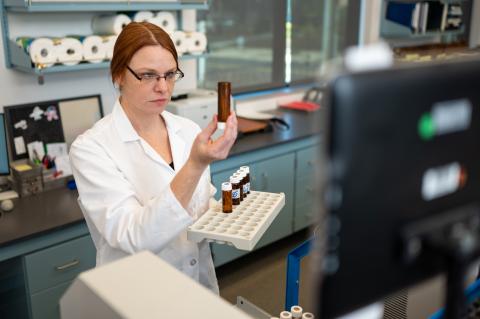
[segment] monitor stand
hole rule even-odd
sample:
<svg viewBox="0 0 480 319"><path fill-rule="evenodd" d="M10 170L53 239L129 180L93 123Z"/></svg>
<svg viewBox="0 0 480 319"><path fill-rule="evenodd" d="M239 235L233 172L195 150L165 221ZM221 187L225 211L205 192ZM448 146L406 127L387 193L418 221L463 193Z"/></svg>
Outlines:
<svg viewBox="0 0 480 319"><path fill-rule="evenodd" d="M465 313L467 308L466 299L464 292L465 288L464 286L469 266L480 254L480 208L476 205L470 205L433 216L407 226L404 230L402 235L404 244L404 256L407 263L414 261L423 255L437 256L444 260L447 267L447 282L445 304L445 310L443 318L448 319L460 319Z"/></svg>

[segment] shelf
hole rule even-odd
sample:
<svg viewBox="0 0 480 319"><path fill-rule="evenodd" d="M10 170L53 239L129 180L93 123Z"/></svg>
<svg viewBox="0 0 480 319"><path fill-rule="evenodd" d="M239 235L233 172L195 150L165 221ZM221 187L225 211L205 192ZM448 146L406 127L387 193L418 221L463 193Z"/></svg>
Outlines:
<svg viewBox="0 0 480 319"><path fill-rule="evenodd" d="M384 2L393 2L410 3L414 3L427 1L429 0L384 0ZM436 1L448 4L453 4L470 1L471 0L438 0Z"/></svg>
<svg viewBox="0 0 480 319"><path fill-rule="evenodd" d="M41 1L11 0L4 0L4 8L10 12L86 12L117 11L129 11L152 10L182 10L186 9L203 10L208 8L206 1L196 1L192 0L187 2L163 1L159 0L155 1L85 1L81 2L77 1Z"/></svg>
<svg viewBox="0 0 480 319"><path fill-rule="evenodd" d="M10 56L11 68L24 72L41 76L41 75L65 72L87 70L103 69L107 69L111 66L109 61L98 63L94 63L82 62L76 65L69 66L67 65L56 65L40 69L33 67L30 57L26 54L24 50L17 45L13 40L9 40ZM179 57L180 60L186 60L202 58L208 55L204 53L202 54L187 54Z"/></svg>
<svg viewBox="0 0 480 319"><path fill-rule="evenodd" d="M380 36L394 46L398 45L401 46L406 46L423 44L438 43L438 42L445 43L454 42L460 37L465 35L466 31L466 26L462 25L458 30L433 30L420 33L416 33L409 27L396 22L387 20L386 15L387 2L396 2L411 3L422 2L426 0L390 0L392 1L385 0L383 3L381 24L380 27ZM463 3L470 0L438 0L438 2L451 4L456 3Z"/></svg>

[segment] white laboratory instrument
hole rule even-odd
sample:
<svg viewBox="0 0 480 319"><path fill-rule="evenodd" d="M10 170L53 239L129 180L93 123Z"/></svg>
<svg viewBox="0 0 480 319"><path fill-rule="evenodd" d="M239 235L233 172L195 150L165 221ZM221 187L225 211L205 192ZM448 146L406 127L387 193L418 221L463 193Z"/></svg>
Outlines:
<svg viewBox="0 0 480 319"><path fill-rule="evenodd" d="M101 318L105 319L170 318L180 319L184 318L235 319L252 319L252 318L168 264L150 252L146 251L113 262L80 274L60 300L61 319Z"/></svg>
<svg viewBox="0 0 480 319"><path fill-rule="evenodd" d="M213 115L217 113L217 94L215 91L203 90L196 90L188 94L188 98L172 101L167 105L166 110L174 114L190 119L199 125L202 129L205 128L212 119Z"/></svg>

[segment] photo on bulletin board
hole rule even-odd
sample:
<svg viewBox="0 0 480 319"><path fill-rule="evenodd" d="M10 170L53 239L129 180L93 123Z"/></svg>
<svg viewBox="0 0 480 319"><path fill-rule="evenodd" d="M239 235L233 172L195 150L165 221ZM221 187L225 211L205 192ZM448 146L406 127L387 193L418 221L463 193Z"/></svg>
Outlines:
<svg viewBox="0 0 480 319"><path fill-rule="evenodd" d="M66 143L68 148L75 138L86 130L93 126L94 123L103 117L103 110L100 97L99 95L88 96L56 100L9 106L4 107L9 142L11 150L11 156L13 160L25 159L29 158L29 150L38 148L38 143L43 143L43 146L54 143Z"/></svg>

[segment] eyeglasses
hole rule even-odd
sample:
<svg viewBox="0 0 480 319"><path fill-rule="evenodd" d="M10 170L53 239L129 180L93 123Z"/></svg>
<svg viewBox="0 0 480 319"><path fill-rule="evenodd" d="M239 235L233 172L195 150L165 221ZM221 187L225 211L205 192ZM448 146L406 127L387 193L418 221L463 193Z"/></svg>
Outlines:
<svg viewBox="0 0 480 319"><path fill-rule="evenodd" d="M184 77L184 73L180 70L172 71L166 73L162 75L155 73L146 73L138 74L133 71L129 66L125 66L131 73L134 77L143 83L148 84L158 82L162 77L168 83L172 83L177 81Z"/></svg>

